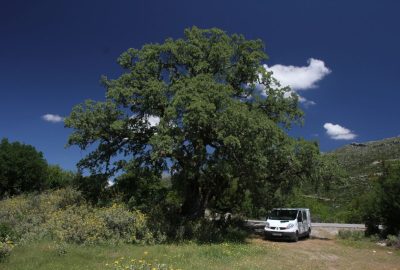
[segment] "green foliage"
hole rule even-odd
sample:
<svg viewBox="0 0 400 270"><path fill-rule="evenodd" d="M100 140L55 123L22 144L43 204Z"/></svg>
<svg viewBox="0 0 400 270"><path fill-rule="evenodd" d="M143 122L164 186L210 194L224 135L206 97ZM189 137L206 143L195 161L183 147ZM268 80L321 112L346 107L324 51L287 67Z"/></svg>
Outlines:
<svg viewBox="0 0 400 270"><path fill-rule="evenodd" d="M201 244L210 243L233 242L244 242L248 235L248 232L244 228L242 220L239 219L227 220L222 217L217 220L210 220L205 218L194 220L186 220L182 222L177 226L171 227L174 229L170 233L169 238L175 242L180 242L189 240L194 241Z"/></svg>
<svg viewBox="0 0 400 270"><path fill-rule="evenodd" d="M47 170L47 175L46 182L45 184L46 188L53 189L64 188L72 185L76 177L77 177L75 173L68 171L63 170L60 166L56 165L48 165Z"/></svg>
<svg viewBox="0 0 400 270"><path fill-rule="evenodd" d="M387 246L392 246L398 248L400 248L400 233L398 236L394 235L388 235L386 241Z"/></svg>
<svg viewBox="0 0 400 270"><path fill-rule="evenodd" d="M394 163L390 164L382 163L382 169L383 173L379 177L374 179L373 188L371 193L367 193L364 197L365 198L363 210L363 219L367 226L368 233L378 233L378 224L383 224L384 228L383 235L394 234L396 235L400 233L400 163Z"/></svg>
<svg viewBox="0 0 400 270"><path fill-rule="evenodd" d="M285 207L300 207L309 208L312 214L312 222L338 222L337 218L335 215L334 209L331 206L331 201L327 198L322 198L317 196L305 195L300 189L296 189L292 194L290 198L281 206Z"/></svg>
<svg viewBox="0 0 400 270"><path fill-rule="evenodd" d="M326 155L336 158L341 166L347 174L346 181L340 186L341 188L338 192L338 196L343 203L355 206L361 202L362 198L353 195L358 193L362 196L368 196L367 193L374 193L374 182L377 176L382 175L382 163L388 164L393 163L400 159L400 138L398 137L364 143L354 143L340 148Z"/></svg>
<svg viewBox="0 0 400 270"><path fill-rule="evenodd" d="M10 254L12 251L14 247L12 241L6 240L4 241L0 241L0 262L4 261Z"/></svg>
<svg viewBox="0 0 400 270"><path fill-rule="evenodd" d="M182 202L180 215L194 218L202 216L206 208L224 212L232 209L242 212L242 207L255 209L262 204L269 208L274 199L271 195L277 190L284 194L308 176L315 167L312 159L319 154L317 146L303 141L294 141L284 132L284 128L290 128L291 124L301 122L302 113L298 107L298 97L286 87L282 88L261 65L267 57L261 40L247 40L241 35L229 35L219 29L199 29L195 27L185 30L184 39L167 39L163 44L146 44L139 50L130 48L117 59L126 72L113 81L103 77L103 83L106 88L105 102L88 101L75 107L65 122L66 126L73 129L67 144L78 146L82 149L96 148L77 164L81 170L88 169L94 175L112 175L121 169L127 171L129 175L119 178L119 185L132 200L132 204L142 209L149 208L152 193L158 199L163 171L169 170L171 174L171 192ZM247 206L242 204L245 194L249 192ZM265 91L265 95L260 95L260 86Z"/></svg>
<svg viewBox="0 0 400 270"><path fill-rule="evenodd" d="M165 202L168 186L170 186L170 181L167 179L161 179L150 170L146 168L139 168L131 167L127 168L127 172L116 179L113 188L115 191L122 195L122 199L126 202L129 208L139 210L145 213L150 213L154 212L154 207L160 206L161 202Z"/></svg>
<svg viewBox="0 0 400 270"><path fill-rule="evenodd" d="M108 190L106 190L108 183L108 179L105 175L99 174L95 174L88 176L84 176L79 174L73 179L72 186L75 188L80 191L80 192L89 203L96 204L100 205L107 204L110 199Z"/></svg>
<svg viewBox="0 0 400 270"><path fill-rule="evenodd" d="M378 181L378 192L381 217L382 217L382 222L385 227L385 232L389 234L396 234L396 235L400 233L400 162L395 165L390 165L384 168L384 172Z"/></svg>
<svg viewBox="0 0 400 270"><path fill-rule="evenodd" d="M339 164L347 171L349 175L354 176L367 175L381 172L380 162L384 161L388 162L393 160L394 161L400 159L400 137L395 137L378 141L374 141L360 144L354 143L340 148L328 154L335 156L339 160Z"/></svg>
<svg viewBox="0 0 400 270"><path fill-rule="evenodd" d="M154 241L153 236L147 225L147 217L138 211L130 211L123 205L114 204L109 207L93 207L85 203L80 193L72 189L68 188L59 190L46 192L39 195L22 195L0 201L0 219L3 223L2 228L2 234L6 234L12 227L12 233L17 241L24 242L49 238L62 242L68 242L80 244L91 244L103 242L108 242L115 243L119 242L132 243L150 243Z"/></svg>
<svg viewBox="0 0 400 270"><path fill-rule="evenodd" d="M105 208L93 208L87 205L77 206L70 206L65 209L58 210L52 214L44 226L47 227L52 237L59 241L80 244L93 244L106 241L132 243L148 243L153 241L152 235L146 226L146 219L144 215L139 212L130 212L124 206L115 204L111 207Z"/></svg>
<svg viewBox="0 0 400 270"><path fill-rule="evenodd" d="M16 235L16 234L12 227L5 223L0 223L0 242L5 242L8 240L14 240L17 238Z"/></svg>
<svg viewBox="0 0 400 270"><path fill-rule="evenodd" d="M351 240L357 241L365 239L365 235L364 231L354 230L339 230L338 234L338 238L342 239Z"/></svg>
<svg viewBox="0 0 400 270"><path fill-rule="evenodd" d="M12 195L19 194L23 192L41 190L45 187L47 164L42 153L37 151L33 146L23 144L16 142L11 143L6 139L2 139L0 143L0 197L7 195Z"/></svg>
<svg viewBox="0 0 400 270"><path fill-rule="evenodd" d="M69 188L67 189L43 193L40 195L30 194L22 195L0 201L0 219L5 226L12 228L14 240L27 241L35 239L40 239L46 236L48 232L44 225L51 215L59 209L63 209L70 205L78 205L83 203L82 196L74 190Z"/></svg>

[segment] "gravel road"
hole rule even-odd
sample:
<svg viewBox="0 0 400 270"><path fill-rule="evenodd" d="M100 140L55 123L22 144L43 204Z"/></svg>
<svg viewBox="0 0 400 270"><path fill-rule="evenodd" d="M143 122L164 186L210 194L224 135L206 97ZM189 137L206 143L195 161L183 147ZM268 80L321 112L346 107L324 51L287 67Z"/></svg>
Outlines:
<svg viewBox="0 0 400 270"><path fill-rule="evenodd" d="M324 239L326 238L329 239L335 238L339 231L340 230L365 230L365 224L354 224L332 223L312 223L311 228L312 226L312 230L311 237ZM256 233L262 233L266 222L265 220L247 220L246 225L251 228L253 228Z"/></svg>

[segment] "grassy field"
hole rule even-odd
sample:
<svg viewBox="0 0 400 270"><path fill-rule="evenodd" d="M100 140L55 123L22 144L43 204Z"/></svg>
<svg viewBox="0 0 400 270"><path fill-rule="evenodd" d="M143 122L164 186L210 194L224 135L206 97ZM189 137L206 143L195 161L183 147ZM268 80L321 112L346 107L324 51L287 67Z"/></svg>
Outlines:
<svg viewBox="0 0 400 270"><path fill-rule="evenodd" d="M122 270L132 260L145 260L149 262L167 263L173 269L284 269L334 269L400 269L400 251L385 247L378 246L374 243L364 241L358 242L350 241L313 239L301 241L297 243L277 242L265 241L261 239L252 239L246 244L235 244L229 243L205 245L190 243L179 245L165 245L143 246L125 245L115 246L85 246L67 245L65 248L66 254L59 255L61 249L51 242L46 242L24 246L16 247L12 254L6 262L0 263L0 269L8 270L71 269L114 269L117 264Z"/></svg>

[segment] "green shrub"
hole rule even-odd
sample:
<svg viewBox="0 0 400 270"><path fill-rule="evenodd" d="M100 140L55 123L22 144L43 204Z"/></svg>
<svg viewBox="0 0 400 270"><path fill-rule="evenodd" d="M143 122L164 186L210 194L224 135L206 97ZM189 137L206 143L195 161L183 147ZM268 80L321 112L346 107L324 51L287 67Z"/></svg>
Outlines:
<svg viewBox="0 0 400 270"><path fill-rule="evenodd" d="M118 204L114 204L110 207L101 208L98 213L99 217L104 221L107 228L112 234L114 239L120 239L125 242L132 243L150 243L154 241L152 234L149 229L147 223L147 218L144 214L139 211L129 211L124 205Z"/></svg>
<svg viewBox="0 0 400 270"><path fill-rule="evenodd" d="M144 258L139 259L122 257L118 259L111 263L105 265L115 270L124 270L128 269L141 270L170 270L175 269L170 265L162 263L161 263L157 260L151 261L147 260ZM147 256L147 252L145 252L143 256ZM180 270L182 269L178 269L176 270Z"/></svg>
<svg viewBox="0 0 400 270"><path fill-rule="evenodd" d="M12 242L8 240L4 241L0 241L0 262L6 259L10 254L14 246Z"/></svg>
<svg viewBox="0 0 400 270"><path fill-rule="evenodd" d="M3 242L7 240L7 239L16 240L16 234L14 230L8 225L4 223L0 223L0 242Z"/></svg>
<svg viewBox="0 0 400 270"><path fill-rule="evenodd" d="M384 230L380 233L384 237L390 234L394 235L398 235L400 231L400 162L390 163L382 162L382 174L374 183L372 192L366 196L367 199L364 204L364 221L367 227L367 231L373 233L379 233L378 223L384 225Z"/></svg>
<svg viewBox="0 0 400 270"><path fill-rule="evenodd" d="M92 244L106 241L132 243L153 243L152 233L147 229L146 217L138 211L134 212L128 211L124 206L115 204L107 208L96 208L85 205L79 206L70 206L65 209L59 210L52 214L49 220L46 224L48 230L54 239L71 243L84 244Z"/></svg>
<svg viewBox="0 0 400 270"><path fill-rule="evenodd" d="M355 230L339 230L338 235L338 236L340 239L353 240L357 241L360 240L365 239L365 234L363 231Z"/></svg>
<svg viewBox="0 0 400 270"><path fill-rule="evenodd" d="M398 236L392 235L388 235L386 241L387 246L392 246L398 248L400 248L400 235Z"/></svg>
<svg viewBox="0 0 400 270"><path fill-rule="evenodd" d="M0 220L13 230L13 240L28 241L36 239L41 239L47 236L49 232L45 225L46 221L50 219L52 214L57 211L71 205L78 205L84 202L79 192L70 188L53 191L48 191L41 194L27 194L18 196L0 201Z"/></svg>
<svg viewBox="0 0 400 270"><path fill-rule="evenodd" d="M130 211L123 205L114 204L112 206L100 208L91 206L85 202L80 193L70 188L54 191L50 191L37 195L23 195L0 201L0 219L3 225L0 228L0 236L13 235L13 239L23 242L47 238L51 238L61 242L66 242L82 244L89 244L102 242L106 241L115 243L119 242L130 243L154 243L154 238L147 225L147 217L139 211Z"/></svg>

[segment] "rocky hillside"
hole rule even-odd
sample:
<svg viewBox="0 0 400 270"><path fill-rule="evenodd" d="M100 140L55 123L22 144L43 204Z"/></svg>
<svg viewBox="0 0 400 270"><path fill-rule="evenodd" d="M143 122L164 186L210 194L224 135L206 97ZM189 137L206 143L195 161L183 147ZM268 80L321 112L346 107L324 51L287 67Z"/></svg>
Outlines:
<svg viewBox="0 0 400 270"><path fill-rule="evenodd" d="M400 159L400 137L396 137L392 138L389 138L377 141L372 141L364 143L353 143L337 149L327 154L336 156L339 162L348 173L353 176L367 175L373 173L379 173L380 169L380 165L382 161L392 162Z"/></svg>

